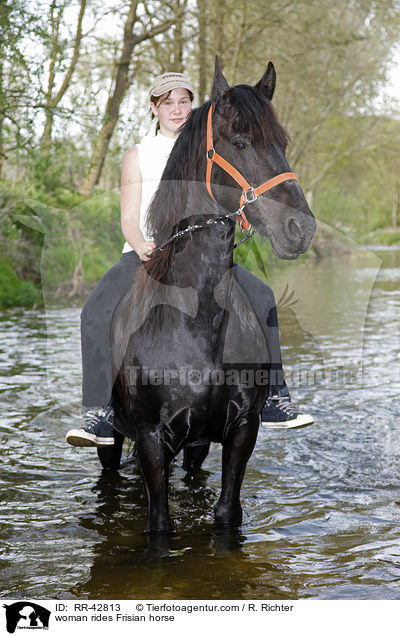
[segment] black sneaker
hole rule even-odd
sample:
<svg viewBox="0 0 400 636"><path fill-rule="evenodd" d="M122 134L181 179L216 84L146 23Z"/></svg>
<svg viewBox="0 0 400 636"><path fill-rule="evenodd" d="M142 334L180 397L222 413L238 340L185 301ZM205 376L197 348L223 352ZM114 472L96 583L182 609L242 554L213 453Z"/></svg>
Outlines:
<svg viewBox="0 0 400 636"><path fill-rule="evenodd" d="M100 447L114 445L113 425L114 411L111 405L104 408L95 408L85 409L83 412L84 425L80 428L72 429L66 434L66 441L73 446L82 447Z"/></svg>
<svg viewBox="0 0 400 636"><path fill-rule="evenodd" d="M290 429L303 427L311 425L314 421L312 416L301 413L297 407L292 404L289 392L286 386L280 390L278 394L269 396L261 412L261 424L269 428L280 429Z"/></svg>

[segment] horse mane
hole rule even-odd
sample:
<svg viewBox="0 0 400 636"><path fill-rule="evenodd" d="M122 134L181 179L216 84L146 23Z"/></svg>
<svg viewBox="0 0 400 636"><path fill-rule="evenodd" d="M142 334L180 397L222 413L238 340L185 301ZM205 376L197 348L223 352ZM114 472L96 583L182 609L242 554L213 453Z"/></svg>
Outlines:
<svg viewBox="0 0 400 636"><path fill-rule="evenodd" d="M207 116L211 101L207 101L201 106L192 110L186 122L182 127L168 160L158 188L149 207L146 224L148 234L154 237L155 245L160 245L176 232L183 217L182 212L186 207L189 183L199 179L196 170L200 156L205 156ZM256 88L246 85L238 85L227 90L215 103L215 113L223 116L226 121L225 134L230 132L245 135L253 146L264 146L274 143L285 149L290 137L280 123L272 103ZM149 276L157 281L167 283L168 274L176 244L173 242L145 263L139 287L143 293L148 292ZM214 142L218 141L218 132L214 130ZM204 179L205 175L199 178Z"/></svg>

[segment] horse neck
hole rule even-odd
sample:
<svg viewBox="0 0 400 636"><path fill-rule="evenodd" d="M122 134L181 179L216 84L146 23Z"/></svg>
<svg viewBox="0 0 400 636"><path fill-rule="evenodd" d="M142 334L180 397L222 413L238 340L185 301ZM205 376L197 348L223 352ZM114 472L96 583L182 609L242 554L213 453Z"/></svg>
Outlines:
<svg viewBox="0 0 400 636"><path fill-rule="evenodd" d="M213 296L213 289L221 280L225 272L233 266L233 246L235 227L235 222L228 218L224 223L219 222L208 227L190 232L184 239L180 239L181 243L175 251L172 271L174 283L183 286L192 285L202 297ZM207 193L204 182L191 182L188 186L186 204L181 218L187 224L199 224L227 213Z"/></svg>

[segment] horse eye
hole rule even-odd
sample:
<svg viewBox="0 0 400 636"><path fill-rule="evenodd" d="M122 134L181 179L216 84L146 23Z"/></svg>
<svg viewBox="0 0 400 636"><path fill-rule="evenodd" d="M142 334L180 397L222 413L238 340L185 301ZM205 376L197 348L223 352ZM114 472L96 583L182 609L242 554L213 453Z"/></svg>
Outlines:
<svg viewBox="0 0 400 636"><path fill-rule="evenodd" d="M248 144L245 141L241 140L235 140L233 143L235 147L239 149L240 150L244 150L246 149Z"/></svg>

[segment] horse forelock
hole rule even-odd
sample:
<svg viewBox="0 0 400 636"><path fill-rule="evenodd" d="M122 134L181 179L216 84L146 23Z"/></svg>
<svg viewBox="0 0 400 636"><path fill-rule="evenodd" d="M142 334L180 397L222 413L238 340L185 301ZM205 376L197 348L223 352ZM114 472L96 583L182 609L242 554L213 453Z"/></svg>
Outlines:
<svg viewBox="0 0 400 636"><path fill-rule="evenodd" d="M246 85L238 85L227 90L216 103L216 112L221 114L224 118L226 123L224 127L225 135L231 131L246 136L255 147L265 147L272 144L276 144L284 149L290 140L288 134L281 124L271 101L266 98L254 87Z"/></svg>

